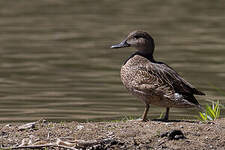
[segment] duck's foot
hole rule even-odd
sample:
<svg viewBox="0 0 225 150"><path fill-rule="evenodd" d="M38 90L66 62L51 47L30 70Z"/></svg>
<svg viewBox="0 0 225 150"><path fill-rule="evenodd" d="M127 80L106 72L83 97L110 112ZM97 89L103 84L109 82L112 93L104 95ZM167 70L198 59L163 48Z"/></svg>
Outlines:
<svg viewBox="0 0 225 150"><path fill-rule="evenodd" d="M153 121L157 121L168 122L169 120L168 121L169 117L169 107L166 108L166 113L164 117L165 118L159 119L153 119Z"/></svg>
<svg viewBox="0 0 225 150"><path fill-rule="evenodd" d="M145 118L146 119L140 118L141 123L142 122L146 122L151 121L149 119Z"/></svg>
<svg viewBox="0 0 225 150"><path fill-rule="evenodd" d="M151 121L158 121L165 122L169 122L169 120L164 118L162 119L154 119Z"/></svg>

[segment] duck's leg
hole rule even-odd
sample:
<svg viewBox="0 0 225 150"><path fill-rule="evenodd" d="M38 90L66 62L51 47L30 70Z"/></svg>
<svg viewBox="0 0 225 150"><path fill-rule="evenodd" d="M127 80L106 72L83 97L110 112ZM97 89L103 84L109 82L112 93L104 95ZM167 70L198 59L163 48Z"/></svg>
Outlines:
<svg viewBox="0 0 225 150"><path fill-rule="evenodd" d="M169 115L169 109L171 108L167 107L166 109L166 113L163 120L166 121L168 121Z"/></svg>
<svg viewBox="0 0 225 150"><path fill-rule="evenodd" d="M142 121L147 121L147 116L150 106L149 104L145 104L145 108L144 112L142 116Z"/></svg>

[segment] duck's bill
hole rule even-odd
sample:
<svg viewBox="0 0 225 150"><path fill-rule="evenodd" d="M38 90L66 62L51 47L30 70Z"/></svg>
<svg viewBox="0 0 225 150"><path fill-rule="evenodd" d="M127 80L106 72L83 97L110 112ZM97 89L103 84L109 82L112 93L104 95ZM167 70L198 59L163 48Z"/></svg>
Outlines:
<svg viewBox="0 0 225 150"><path fill-rule="evenodd" d="M112 49L119 48L130 47L130 43L129 45L126 41L122 41L122 42L116 45L111 46Z"/></svg>

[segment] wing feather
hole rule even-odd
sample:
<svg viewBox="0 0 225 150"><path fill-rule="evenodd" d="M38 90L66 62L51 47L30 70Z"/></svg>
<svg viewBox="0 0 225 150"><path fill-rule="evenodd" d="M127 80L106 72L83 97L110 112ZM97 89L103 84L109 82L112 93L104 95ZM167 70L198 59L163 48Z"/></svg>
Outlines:
<svg viewBox="0 0 225 150"><path fill-rule="evenodd" d="M145 81L145 84L152 84L151 86L143 86L146 88L141 88L140 90L144 91L148 90L152 90L154 89L156 93L158 93L170 96L171 98L175 96L173 95L176 93L178 93L182 95L184 99L188 100L190 102L198 105L199 104L197 100L195 99L194 94L199 95L206 95L200 91L199 91L192 85L181 77L177 72L167 65L163 63L156 63L148 62L144 68L142 65L141 70L143 71L147 71L144 73L148 73L147 78L152 79L147 83Z"/></svg>
<svg viewBox="0 0 225 150"><path fill-rule="evenodd" d="M173 87L175 91L175 92L182 93L190 94L194 95L205 95L205 94L198 90L192 85L181 77L177 72L167 65L163 63L157 64L159 63L149 63L146 65L146 69L147 69L149 73L154 72L152 71L153 69L155 73L156 71L157 72L157 76L166 83Z"/></svg>

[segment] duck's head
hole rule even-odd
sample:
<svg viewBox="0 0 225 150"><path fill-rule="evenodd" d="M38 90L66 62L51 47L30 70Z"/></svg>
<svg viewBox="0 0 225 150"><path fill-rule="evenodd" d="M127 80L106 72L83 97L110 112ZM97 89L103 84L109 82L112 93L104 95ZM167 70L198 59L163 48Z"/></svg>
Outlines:
<svg viewBox="0 0 225 150"><path fill-rule="evenodd" d="M154 48L155 47L153 38L146 32L142 31L134 31L132 32L120 43L116 45L111 46L111 48L119 48L130 47L134 47L139 51L153 54Z"/></svg>

